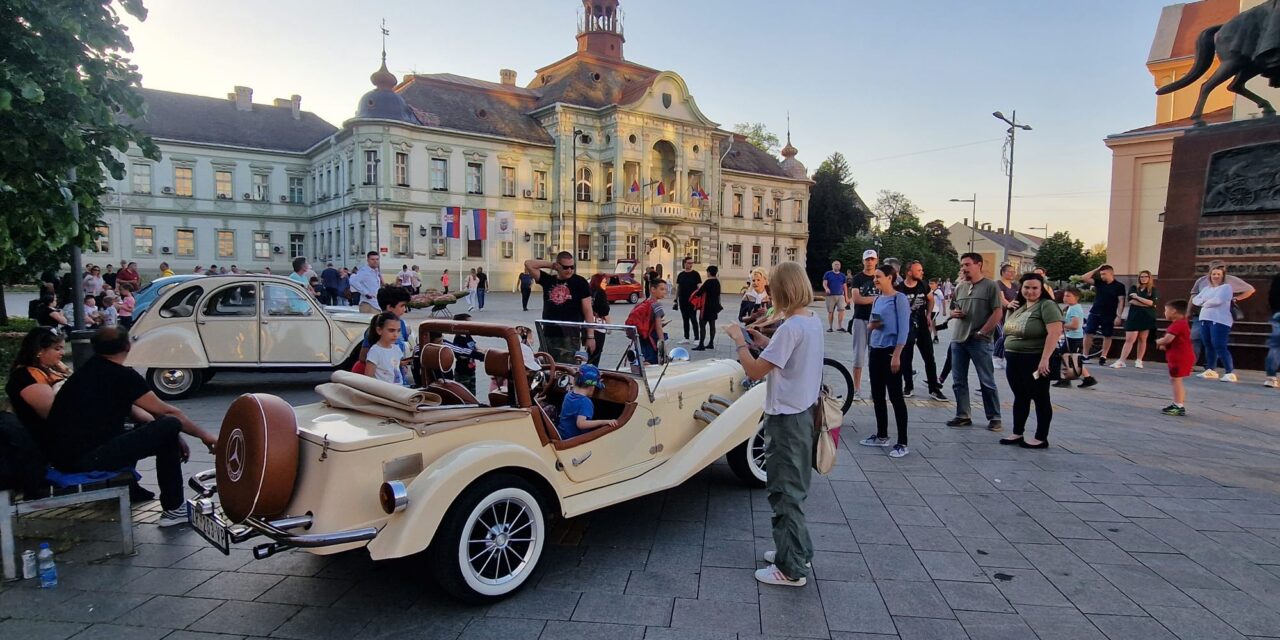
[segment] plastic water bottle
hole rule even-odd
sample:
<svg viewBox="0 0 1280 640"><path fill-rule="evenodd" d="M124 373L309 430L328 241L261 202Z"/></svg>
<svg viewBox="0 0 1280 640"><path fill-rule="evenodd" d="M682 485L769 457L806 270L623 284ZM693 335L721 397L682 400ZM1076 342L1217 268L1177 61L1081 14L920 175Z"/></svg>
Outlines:
<svg viewBox="0 0 1280 640"><path fill-rule="evenodd" d="M55 564L53 551L51 549L49 543L40 543L40 549L37 556L41 588L56 588L57 584L57 572Z"/></svg>

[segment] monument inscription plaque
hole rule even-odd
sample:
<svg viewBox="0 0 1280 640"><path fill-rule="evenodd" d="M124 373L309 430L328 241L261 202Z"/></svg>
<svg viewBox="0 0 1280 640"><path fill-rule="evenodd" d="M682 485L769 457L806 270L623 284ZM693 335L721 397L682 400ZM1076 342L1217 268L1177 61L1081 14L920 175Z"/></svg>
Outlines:
<svg viewBox="0 0 1280 640"><path fill-rule="evenodd" d="M1206 183L1203 215L1218 215L1257 212L1280 212L1280 143L1273 142L1246 146L1218 152L1211 157Z"/></svg>

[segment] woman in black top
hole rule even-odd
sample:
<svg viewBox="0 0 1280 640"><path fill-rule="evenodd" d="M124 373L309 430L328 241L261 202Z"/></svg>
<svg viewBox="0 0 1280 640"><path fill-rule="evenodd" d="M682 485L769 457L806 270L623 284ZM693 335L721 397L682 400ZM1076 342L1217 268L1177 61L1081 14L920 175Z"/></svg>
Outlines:
<svg viewBox="0 0 1280 640"><path fill-rule="evenodd" d="M56 386L70 376L70 371L62 362L65 344L62 334L50 327L37 327L29 332L24 338L11 369L6 391L14 411L20 422L39 440L54 399Z"/></svg>
<svg viewBox="0 0 1280 640"><path fill-rule="evenodd" d="M589 287L591 292L592 306L592 311L598 322L606 324L610 324L609 315L611 309L604 284L606 278L605 274L597 274L590 279ZM599 366L603 350L606 333L602 331L595 331L595 349L589 353L589 364Z"/></svg>
<svg viewBox="0 0 1280 640"><path fill-rule="evenodd" d="M57 306L55 298L53 294L46 293L41 296L39 305L36 311L35 318L37 325L41 327L48 327L60 330L69 326L68 320Z"/></svg>
<svg viewBox="0 0 1280 640"><path fill-rule="evenodd" d="M699 345L693 349L701 351L714 348L715 324L719 313L722 309L721 298L721 284L717 277L719 267L712 265L706 268L707 277L698 290L703 299L703 307L700 314L699 327ZM705 339L706 345L702 344Z"/></svg>

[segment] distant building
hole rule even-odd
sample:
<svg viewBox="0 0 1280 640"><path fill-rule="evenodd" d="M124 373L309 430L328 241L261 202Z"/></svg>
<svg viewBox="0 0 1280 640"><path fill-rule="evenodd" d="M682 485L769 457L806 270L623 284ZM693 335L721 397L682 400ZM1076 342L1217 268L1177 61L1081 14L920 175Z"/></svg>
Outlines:
<svg viewBox="0 0 1280 640"><path fill-rule="evenodd" d="M1190 116L1203 82L1218 66L1216 59L1213 67L1201 80L1182 90L1156 98L1155 124L1108 136L1104 142L1113 153L1110 209L1108 231L1108 260L1120 276L1133 277L1142 270L1158 271L1164 225L1163 216L1167 198L1173 141L1192 127ZM1198 2L1166 6L1160 15L1147 65L1153 79L1152 96L1156 88L1168 84L1188 73L1194 61L1197 37L1205 28L1226 22L1243 10L1259 4L1262 0L1202 0ZM1251 116L1257 111L1253 102L1239 103L1224 83L1211 93L1205 107L1204 121L1211 124Z"/></svg>
<svg viewBox="0 0 1280 640"><path fill-rule="evenodd" d="M990 224L974 226L967 221L952 224L948 229L950 241L957 254L972 252L977 253L983 257L983 268L985 276L993 278L997 276L999 268L1005 264L1011 264L1019 274L1030 272L1035 266L1035 257L1044 239L1019 232L1009 234L1000 229L992 230ZM953 278L955 274L945 274Z"/></svg>
<svg viewBox="0 0 1280 640"><path fill-rule="evenodd" d="M575 53L537 70L525 87L516 85L516 71L502 69L497 83L447 74L415 74L396 80L384 63L371 77L372 89L359 99L355 116L336 127L301 109L299 96L268 105L252 103L252 89L240 87L223 99L143 89L148 115L132 123L156 140L164 156L154 163L135 149L121 156L128 174L112 187L97 252L85 258L99 264L134 261L151 273L165 260L180 274L200 265L285 269L293 256L306 255L314 263L362 264L365 251L381 249L384 272L397 272L402 264L419 264L430 287L441 272L486 267L494 289L511 289L525 259L550 257L559 249L575 252L585 276L627 257L673 272L685 255L701 266L718 263L725 278L745 278L751 267L805 260L810 179L788 137L782 162L704 116L680 75L632 63L623 57L624 32L618 0L583 0ZM461 213L460 238L450 238L450 211Z"/></svg>

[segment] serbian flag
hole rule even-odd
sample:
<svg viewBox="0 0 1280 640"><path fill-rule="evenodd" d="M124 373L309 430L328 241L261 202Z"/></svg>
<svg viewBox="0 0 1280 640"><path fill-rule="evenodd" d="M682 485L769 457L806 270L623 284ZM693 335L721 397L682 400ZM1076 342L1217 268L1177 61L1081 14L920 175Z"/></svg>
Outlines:
<svg viewBox="0 0 1280 640"><path fill-rule="evenodd" d="M470 226L467 235L467 240L487 240L487 210L483 209L474 209L468 211L468 222Z"/></svg>
<svg viewBox="0 0 1280 640"><path fill-rule="evenodd" d="M657 186L657 190L656 192L657 196L663 196L666 194L665 183L660 181Z"/></svg>
<svg viewBox="0 0 1280 640"><path fill-rule="evenodd" d="M633 182L630 187L630 192L635 193L639 191L640 187L638 181L633 181Z"/></svg>
<svg viewBox="0 0 1280 640"><path fill-rule="evenodd" d="M444 236L448 238L461 238L461 210L457 207L448 207L443 209L443 216Z"/></svg>
<svg viewBox="0 0 1280 640"><path fill-rule="evenodd" d="M690 199L701 199L701 194L700 189L693 189L690 195Z"/></svg>

